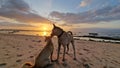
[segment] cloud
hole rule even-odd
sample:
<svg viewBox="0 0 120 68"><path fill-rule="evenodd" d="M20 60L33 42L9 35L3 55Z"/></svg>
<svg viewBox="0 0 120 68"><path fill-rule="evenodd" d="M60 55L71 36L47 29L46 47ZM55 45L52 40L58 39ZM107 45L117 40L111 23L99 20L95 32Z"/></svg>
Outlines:
<svg viewBox="0 0 120 68"><path fill-rule="evenodd" d="M65 21L65 22L73 24L71 23L97 23L103 21L103 22L116 20L120 20L120 5L116 5L114 6L108 6L101 9L95 10L90 10L86 12L78 13L63 13L55 11L51 12L50 15L52 18L56 18L56 19Z"/></svg>
<svg viewBox="0 0 120 68"><path fill-rule="evenodd" d="M10 27L8 26L15 27L35 27L33 26L28 24L18 23L5 22L0 22L0 26L4 27L2 26L7 26Z"/></svg>
<svg viewBox="0 0 120 68"><path fill-rule="evenodd" d="M23 11L29 11L30 9L29 5L25 2L22 0L4 0L1 2L5 3L1 5L2 8L15 9L17 9Z"/></svg>
<svg viewBox="0 0 120 68"><path fill-rule="evenodd" d="M79 7L84 7L88 5L90 3L91 3L92 0L82 0L79 5Z"/></svg>
<svg viewBox="0 0 120 68"><path fill-rule="evenodd" d="M1 5L0 12L0 16L12 19L22 22L27 23L27 22L30 23L37 23L48 22L48 20L47 19L42 17L39 15L32 12L32 10L27 3L22 0L2 0L2 3L0 3Z"/></svg>
<svg viewBox="0 0 120 68"><path fill-rule="evenodd" d="M72 27L74 25L63 23L65 24L58 24L61 26L67 26Z"/></svg>
<svg viewBox="0 0 120 68"><path fill-rule="evenodd" d="M83 7L87 5L88 4L84 1L83 0L80 4L80 7Z"/></svg>

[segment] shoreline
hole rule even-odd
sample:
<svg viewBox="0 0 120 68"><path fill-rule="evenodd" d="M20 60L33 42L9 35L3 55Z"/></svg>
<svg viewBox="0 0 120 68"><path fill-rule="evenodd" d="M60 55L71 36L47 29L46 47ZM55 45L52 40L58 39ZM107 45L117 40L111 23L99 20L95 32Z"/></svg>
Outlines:
<svg viewBox="0 0 120 68"><path fill-rule="evenodd" d="M76 37L86 37L91 38L102 39L109 40L113 40L120 41L120 38L111 37L107 36L93 36L85 35L83 36L73 36Z"/></svg>
<svg viewBox="0 0 120 68"><path fill-rule="evenodd" d="M82 40L89 41L101 42L112 43L120 44L120 39L118 38L119 39L115 39L111 37L106 37L98 36L100 37L90 36L73 36L75 40L80 40L80 39ZM4 33L0 33L0 34L4 35L15 36L26 36L30 37L28 36L35 37L44 37L46 36L34 35L20 34L10 34ZM81 38L88 38L88 40L84 39L81 39ZM94 39L101 39L103 40L98 40L100 41ZM104 41L107 40L109 41ZM113 42L113 41L114 41L115 42Z"/></svg>
<svg viewBox="0 0 120 68"><path fill-rule="evenodd" d="M116 39L118 38L107 37L103 36L75 36L73 37L77 40L81 40L79 39L89 41L101 42L112 43L120 44L120 38Z"/></svg>
<svg viewBox="0 0 120 68"><path fill-rule="evenodd" d="M4 33L0 33L0 34L4 35L15 36L26 36L37 37L45 37L43 36L33 35L21 34L10 34Z"/></svg>

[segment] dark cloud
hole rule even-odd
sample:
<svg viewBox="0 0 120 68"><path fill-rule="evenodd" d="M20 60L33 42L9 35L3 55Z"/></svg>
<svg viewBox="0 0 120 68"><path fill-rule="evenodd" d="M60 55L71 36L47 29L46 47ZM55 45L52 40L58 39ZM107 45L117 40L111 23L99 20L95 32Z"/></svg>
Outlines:
<svg viewBox="0 0 120 68"><path fill-rule="evenodd" d="M108 6L101 9L95 10L91 10L86 12L78 13L63 13L55 11L51 12L50 15L50 16L54 18L54 17L58 20L62 20L68 23L95 23L102 22L103 20L103 22L107 21L120 20L120 5L117 5L113 6Z"/></svg>
<svg viewBox="0 0 120 68"><path fill-rule="evenodd" d="M22 0L4 0L1 2L5 3L1 5L2 8L15 9L21 10L24 11L29 11L30 9L29 5L25 2Z"/></svg>
<svg viewBox="0 0 120 68"><path fill-rule="evenodd" d="M97 33L101 35L109 34L109 36L112 35L113 37L114 33L116 33L116 35L118 34L119 35L120 34L120 29L119 28L116 28L116 29L115 28L75 28L71 30L77 32L80 31L81 36L83 32L83 35L85 35L86 33ZM85 34L84 34L85 33Z"/></svg>
<svg viewBox="0 0 120 68"><path fill-rule="evenodd" d="M9 18L14 19L21 22L26 22L37 23L44 22L48 22L48 20L44 18L39 15L32 12L31 13L32 10L27 3L26 3L22 0L2 0L2 3L0 3L1 5L0 12L0 16L6 17Z"/></svg>
<svg viewBox="0 0 120 68"><path fill-rule="evenodd" d="M63 23L65 24L58 24L61 26L70 26L70 27L74 25Z"/></svg>

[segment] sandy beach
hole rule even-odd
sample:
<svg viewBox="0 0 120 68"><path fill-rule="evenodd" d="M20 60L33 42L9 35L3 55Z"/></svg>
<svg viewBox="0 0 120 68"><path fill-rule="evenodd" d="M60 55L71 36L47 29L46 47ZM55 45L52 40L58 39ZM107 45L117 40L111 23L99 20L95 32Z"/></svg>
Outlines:
<svg viewBox="0 0 120 68"><path fill-rule="evenodd" d="M62 60L63 48L62 48L60 55L59 64L53 62L53 68L120 68L120 44L112 43L99 42L91 41L79 40L75 40L76 52L77 56L77 60L73 60L73 52L71 44L68 46L70 46L70 50L68 54L66 54L66 60L63 64ZM45 46L46 42L44 42L44 37L34 36L20 35L0 34L0 68L21 68L23 64L27 62L31 62L33 64L36 57L40 52L43 48ZM56 59L57 46L57 38L54 37L52 40L54 44L55 50L54 48L53 59Z"/></svg>

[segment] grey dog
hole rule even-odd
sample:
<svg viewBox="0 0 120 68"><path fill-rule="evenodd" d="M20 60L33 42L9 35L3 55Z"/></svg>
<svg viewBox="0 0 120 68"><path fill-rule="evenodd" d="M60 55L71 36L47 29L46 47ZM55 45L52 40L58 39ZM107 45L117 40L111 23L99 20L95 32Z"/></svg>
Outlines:
<svg viewBox="0 0 120 68"><path fill-rule="evenodd" d="M58 62L59 56L61 45L63 45L64 50L63 54L63 58L62 61L66 61L65 60L66 46L67 48L67 54L69 50L69 47L70 41L73 47L74 55L74 60L76 60L76 55L74 42L73 35L71 31L66 32L61 28L57 26L54 24L52 25L54 26L52 30L51 37L56 36L58 37L58 49L56 62L57 60Z"/></svg>

